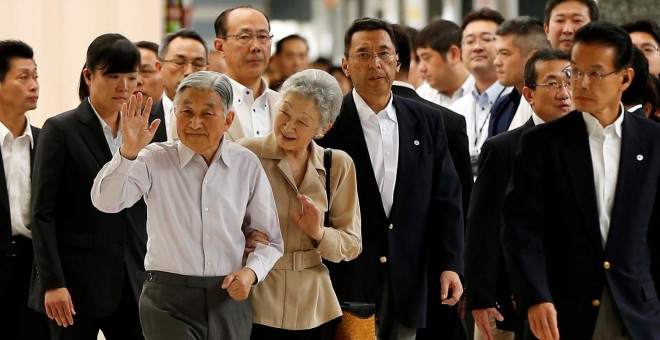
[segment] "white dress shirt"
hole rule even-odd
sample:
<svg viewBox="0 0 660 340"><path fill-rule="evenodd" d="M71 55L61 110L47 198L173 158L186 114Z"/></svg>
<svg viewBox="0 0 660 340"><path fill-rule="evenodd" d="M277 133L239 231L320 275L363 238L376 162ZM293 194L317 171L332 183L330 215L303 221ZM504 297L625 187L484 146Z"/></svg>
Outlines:
<svg viewBox="0 0 660 340"><path fill-rule="evenodd" d="M112 155L116 153L123 142L123 136L121 130L121 124L118 122L117 136L113 136L112 130L109 126L98 113L91 102L91 99L88 98L89 102L92 109L100 123L107 143ZM119 111L117 114L120 115Z"/></svg>
<svg viewBox="0 0 660 340"><path fill-rule="evenodd" d="M148 237L145 270L156 270L191 276L223 276L240 269L247 234L253 230L264 232L270 241L268 246L260 244L248 257L246 266L254 271L260 282L283 253L283 244L276 207L269 182L258 159L252 152L229 141L223 140L209 167L201 156L177 140L172 142L152 143L142 150L135 161L127 160L118 153L104 166L95 179L91 194L93 204L101 211L114 213L131 206L143 196L147 204L147 229Z"/></svg>
<svg viewBox="0 0 660 340"><path fill-rule="evenodd" d="M259 97L255 99L253 91L227 76L230 81L233 92L233 107L235 114L235 119L239 119L240 123L243 128L246 137L256 136L261 137L265 136L272 131L272 122L268 98L270 90L264 79L261 80L264 91Z"/></svg>
<svg viewBox="0 0 660 340"><path fill-rule="evenodd" d="M170 141L177 137L176 120L175 113L173 109L173 97L171 100L164 91L162 98L162 102L164 117L165 121L160 124L165 124L167 137L168 141Z"/></svg>
<svg viewBox="0 0 660 340"><path fill-rule="evenodd" d="M521 95L520 103L513 117L509 127L507 131L510 131L525 124L532 116L533 111L530 105L525 98Z"/></svg>
<svg viewBox="0 0 660 340"><path fill-rule="evenodd" d="M393 105L393 96L390 92L390 98L386 108L376 114L369 106L354 88L353 93L354 99L368 149L371 162L376 180L379 188L384 209L387 216L389 216L393 202L393 197L396 179L399 149L399 138L397 118L395 109Z"/></svg>
<svg viewBox="0 0 660 340"><path fill-rule="evenodd" d="M469 142L469 149L470 155L476 158L480 154L481 148L488 135L489 122L491 113L492 106L497 99L511 92L512 87L505 87L496 80L487 90L479 94L475 85L471 92L462 97L448 108L464 116L466 120L466 126Z"/></svg>
<svg viewBox="0 0 660 340"><path fill-rule="evenodd" d="M10 217L12 236L21 235L31 239L30 220L31 175L30 153L34 145L33 137L29 119L26 114L26 126L22 135L15 138L6 126L0 121L0 142L5 178L9 201Z"/></svg>
<svg viewBox="0 0 660 340"><path fill-rule="evenodd" d="M619 116L613 123L604 128L597 119L590 114L585 112L582 113L586 126L589 137L589 143L593 167L595 188L600 228L603 248L606 244L610 226L612 208L616 194L615 190L618 176L622 137L622 124L624 117L624 109L621 103Z"/></svg>
<svg viewBox="0 0 660 340"><path fill-rule="evenodd" d="M470 74L459 88L454 92L452 96L448 96L433 88L425 81L417 90L418 95L423 98L427 100L442 106L448 107L462 97L469 93L474 86L475 82L474 77Z"/></svg>

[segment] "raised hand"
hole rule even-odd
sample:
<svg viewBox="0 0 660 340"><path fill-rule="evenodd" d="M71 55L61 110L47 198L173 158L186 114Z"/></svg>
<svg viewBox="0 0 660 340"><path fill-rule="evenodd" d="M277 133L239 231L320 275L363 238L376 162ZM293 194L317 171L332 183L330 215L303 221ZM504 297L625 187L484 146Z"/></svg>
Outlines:
<svg viewBox="0 0 660 340"><path fill-rule="evenodd" d="M294 209L293 213L293 217L295 221L301 229L304 232L315 240L320 241L324 235L324 230L321 226L322 215L320 210L317 208L312 199L307 196L302 194L298 194L297 197L301 204L301 210Z"/></svg>
<svg viewBox="0 0 660 340"><path fill-rule="evenodd" d="M120 149L121 156L131 160L136 158L140 150L149 144L153 138L156 131L160 123L160 119L156 119L149 125L149 117L153 101L151 97L147 98L144 110L142 110L143 96L141 92L136 95L132 95L128 103L123 103L121 111L121 126L123 137L123 143Z"/></svg>

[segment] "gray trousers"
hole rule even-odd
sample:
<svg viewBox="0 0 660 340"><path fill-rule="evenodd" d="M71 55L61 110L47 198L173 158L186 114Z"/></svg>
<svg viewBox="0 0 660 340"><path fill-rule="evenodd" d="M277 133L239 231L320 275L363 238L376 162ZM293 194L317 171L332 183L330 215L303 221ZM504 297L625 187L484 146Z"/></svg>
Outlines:
<svg viewBox="0 0 660 340"><path fill-rule="evenodd" d="M624 340L631 339L623 323L619 310L616 305L608 285L605 285L602 296L592 340Z"/></svg>
<svg viewBox="0 0 660 340"><path fill-rule="evenodd" d="M213 340L217 339L232 340L249 339L252 325L252 312L249 300L239 302L232 299L221 287L224 277L194 277L156 271L150 271L144 284L139 303L140 320L146 340Z"/></svg>

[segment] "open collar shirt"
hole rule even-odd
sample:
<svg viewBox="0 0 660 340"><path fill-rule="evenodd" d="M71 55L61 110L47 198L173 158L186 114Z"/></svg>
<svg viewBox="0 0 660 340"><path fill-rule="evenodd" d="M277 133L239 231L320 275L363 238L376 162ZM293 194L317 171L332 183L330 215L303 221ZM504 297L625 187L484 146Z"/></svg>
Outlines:
<svg viewBox="0 0 660 340"><path fill-rule="evenodd" d="M0 143L6 184L9 201L10 217L12 236L21 235L31 239L30 222L31 172L30 153L34 145L34 141L29 119L26 114L26 126L22 136L14 136L4 124L0 121Z"/></svg>
<svg viewBox="0 0 660 340"><path fill-rule="evenodd" d="M223 276L242 268L242 258L247 236L254 229L265 233L270 241L268 245L258 244L254 252L248 256L246 266L254 271L260 282L283 253L283 244L276 207L269 182L259 161L252 152L229 141L223 140L209 166L202 157L177 140L171 142L151 144L141 151L135 161L126 160L118 153L104 166L95 179L91 194L94 205L104 212L117 212L132 205L143 196L147 204L147 228L148 238L145 270L156 270L191 276Z"/></svg>
<svg viewBox="0 0 660 340"><path fill-rule="evenodd" d="M228 77L233 91L233 107L235 114L235 118L239 119L240 123L243 128L245 136L253 136L262 137L267 135L272 129L272 122L268 98L271 91L263 78L261 79L262 87L265 91L259 97L255 98L253 91L242 84Z"/></svg>

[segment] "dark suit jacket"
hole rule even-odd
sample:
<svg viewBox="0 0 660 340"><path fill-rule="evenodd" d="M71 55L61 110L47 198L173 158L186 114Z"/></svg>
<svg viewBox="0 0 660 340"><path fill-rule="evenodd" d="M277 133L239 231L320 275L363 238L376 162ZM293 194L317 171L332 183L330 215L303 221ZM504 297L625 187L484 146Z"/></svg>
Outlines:
<svg viewBox="0 0 660 340"><path fill-rule="evenodd" d="M514 280L512 287L523 309L542 302L553 302L557 310L559 331L563 339L590 339L593 332L598 312L594 300L600 300L605 284L609 286L624 323L633 339L660 339L660 305L658 298L657 254L660 243L660 125L645 118L626 112L622 126L622 139L619 170L609 232L605 249L602 245L588 136L582 113L574 111L564 117L535 128L523 135L521 151L514 162L512 189L505 201L503 243L507 264Z"/></svg>
<svg viewBox="0 0 660 340"><path fill-rule="evenodd" d="M115 311L118 306L124 285L124 275L128 274L132 278L133 292L137 299L141 286L134 274L139 270L144 270L143 262L146 251L146 207L142 200L130 208L115 214L104 214L92 206L90 195L93 180L102 167L112 156L103 134L101 125L91 107L87 98L77 108L50 118L44 124L36 151L33 175L31 207L33 240L36 262L40 280L33 288L41 297L32 302L31 307L43 311L43 295L46 290L65 286L70 292L76 313L97 316L105 316Z"/></svg>
<svg viewBox="0 0 660 340"><path fill-rule="evenodd" d="M404 86L392 85L392 94L416 100L432 107L441 113L444 121L447 137L448 147L452 160L461 183L464 220L465 221L467 217L468 206L474 182L472 172L466 128L466 122L463 116L445 107L438 105L419 96L416 91Z"/></svg>
<svg viewBox="0 0 660 340"><path fill-rule="evenodd" d="M508 131L510 125L521 101L521 95L514 87L508 95L498 98L492 107L488 131L488 136L489 138L504 132Z"/></svg>
<svg viewBox="0 0 660 340"><path fill-rule="evenodd" d="M414 99L431 107L442 114L447 135L448 149L461 184L464 223L467 218L467 211L473 184L473 179L469 152L465 118L461 115L442 106L438 105L419 96L416 91L408 87L394 84L392 88L392 93L406 98ZM438 278L441 272L436 261L430 260L428 264L428 288L429 292L427 303L427 324L425 328L418 329L417 336L418 340L439 338L449 336L453 330L462 329L458 317L458 304L452 307L443 304L439 294L433 293L439 291L440 285Z"/></svg>
<svg viewBox="0 0 660 340"><path fill-rule="evenodd" d="M512 301L510 287L505 265L500 238L502 226L502 209L507 187L511 173L514 156L519 150L521 135L526 131L534 127L534 123L531 118L521 127L486 140L482 147L482 151L479 160L479 171L474 187L468 215L465 256L466 288L467 310L494 308L499 305L498 310L504 317L504 322L497 322L497 328L512 331L520 329Z"/></svg>
<svg viewBox="0 0 660 340"><path fill-rule="evenodd" d="M407 327L422 328L426 322L427 286L427 260L436 261L442 270L450 270L462 274L463 266L463 233L460 184L447 149L446 134L442 117L424 104L394 95L393 104L397 113L399 136L399 157L393 204L389 218L385 213L352 93L344 97L341 115L331 130L318 143L324 146L344 150L352 157L355 163L362 222L362 235L363 251L355 260L330 266L331 277L340 301L366 301L380 303L384 281L390 280L399 321ZM384 276L387 268L390 277Z"/></svg>
<svg viewBox="0 0 660 340"><path fill-rule="evenodd" d="M167 141L167 134L166 130L167 130L165 122L165 114L162 102L162 99L153 104L149 119L149 125L154 121L152 120L159 118L161 122L153 138L152 142L163 142Z"/></svg>

